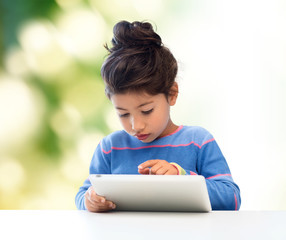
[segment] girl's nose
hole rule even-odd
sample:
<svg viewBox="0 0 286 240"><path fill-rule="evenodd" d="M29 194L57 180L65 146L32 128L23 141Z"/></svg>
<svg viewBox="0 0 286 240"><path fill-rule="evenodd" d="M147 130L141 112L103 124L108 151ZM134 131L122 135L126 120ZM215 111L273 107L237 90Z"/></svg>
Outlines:
<svg viewBox="0 0 286 240"><path fill-rule="evenodd" d="M132 130L137 131L135 132L139 132L143 130L145 126L144 120L143 122L140 118L135 118L134 116L131 120Z"/></svg>

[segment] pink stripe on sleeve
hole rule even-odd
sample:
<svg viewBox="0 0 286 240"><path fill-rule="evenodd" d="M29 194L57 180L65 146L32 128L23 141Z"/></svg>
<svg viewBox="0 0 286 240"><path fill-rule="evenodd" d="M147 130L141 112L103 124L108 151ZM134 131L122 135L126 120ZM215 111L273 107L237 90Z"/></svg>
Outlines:
<svg viewBox="0 0 286 240"><path fill-rule="evenodd" d="M102 147L102 153L103 151L106 155L107 154L111 153L112 149L108 151L105 151Z"/></svg>
<svg viewBox="0 0 286 240"><path fill-rule="evenodd" d="M222 176L231 176L231 174L219 174L212 176L205 179L210 179Z"/></svg>
<svg viewBox="0 0 286 240"><path fill-rule="evenodd" d="M214 139L213 137L212 139L210 139L204 142L200 147L201 147L206 144L215 140Z"/></svg>
<svg viewBox="0 0 286 240"><path fill-rule="evenodd" d="M236 194L234 192L235 204L235 210L237 211L238 210L238 206Z"/></svg>

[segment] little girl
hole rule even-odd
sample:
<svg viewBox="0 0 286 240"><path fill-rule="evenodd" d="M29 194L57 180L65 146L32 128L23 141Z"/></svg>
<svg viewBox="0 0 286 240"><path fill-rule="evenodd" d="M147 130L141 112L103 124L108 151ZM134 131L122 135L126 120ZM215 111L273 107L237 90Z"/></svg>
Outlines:
<svg viewBox="0 0 286 240"><path fill-rule="evenodd" d="M170 107L175 105L178 94L178 85L175 81L177 70L177 63L171 52L162 43L160 36L154 32L152 25L147 22L133 22L121 21L115 25L113 31L114 35L111 48L106 47L110 54L105 61L100 72L105 84L105 91L107 96L111 101L118 115L124 130L115 132L102 139L95 151L90 166L90 174L145 174L168 175L201 175L205 177L211 203L213 210L238 210L240 206L240 190L233 180L228 165L215 140L209 132L201 127L177 125L170 119ZM97 195L93 189L89 180L87 178L76 196L76 205L78 209L86 209L92 212L99 212L108 211L116 208L115 204L102 196Z"/></svg>

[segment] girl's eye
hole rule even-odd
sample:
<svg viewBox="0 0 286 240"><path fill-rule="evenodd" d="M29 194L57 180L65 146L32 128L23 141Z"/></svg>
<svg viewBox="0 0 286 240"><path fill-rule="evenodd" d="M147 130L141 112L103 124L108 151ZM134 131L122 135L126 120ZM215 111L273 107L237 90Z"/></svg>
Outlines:
<svg viewBox="0 0 286 240"><path fill-rule="evenodd" d="M129 115L129 113L124 113L126 114L119 114L119 117L128 117Z"/></svg>
<svg viewBox="0 0 286 240"><path fill-rule="evenodd" d="M153 108L147 111L143 111L141 112L145 115L147 115L153 112L154 109Z"/></svg>

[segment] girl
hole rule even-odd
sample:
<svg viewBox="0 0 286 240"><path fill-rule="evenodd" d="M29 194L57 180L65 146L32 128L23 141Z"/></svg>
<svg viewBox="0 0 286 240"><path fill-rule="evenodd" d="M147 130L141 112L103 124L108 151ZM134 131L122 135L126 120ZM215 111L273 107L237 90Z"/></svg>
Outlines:
<svg viewBox="0 0 286 240"><path fill-rule="evenodd" d="M240 190L233 180L227 163L212 135L207 131L200 127L176 125L170 118L170 107L175 105L178 94L178 85L175 81L177 70L177 63L171 52L162 43L160 36L154 32L152 25L147 22L133 22L121 21L114 26L113 32L112 47L105 46L110 53L102 66L101 74L105 84L105 91L117 112L124 130L115 132L104 138L97 147L93 156L90 167L90 174L142 174L173 175L203 175L206 179L210 199L213 210L238 210L240 206ZM78 209L86 209L93 212L109 211L116 208L115 204L102 196L97 195L91 186L90 180L86 180L76 196L76 205Z"/></svg>

